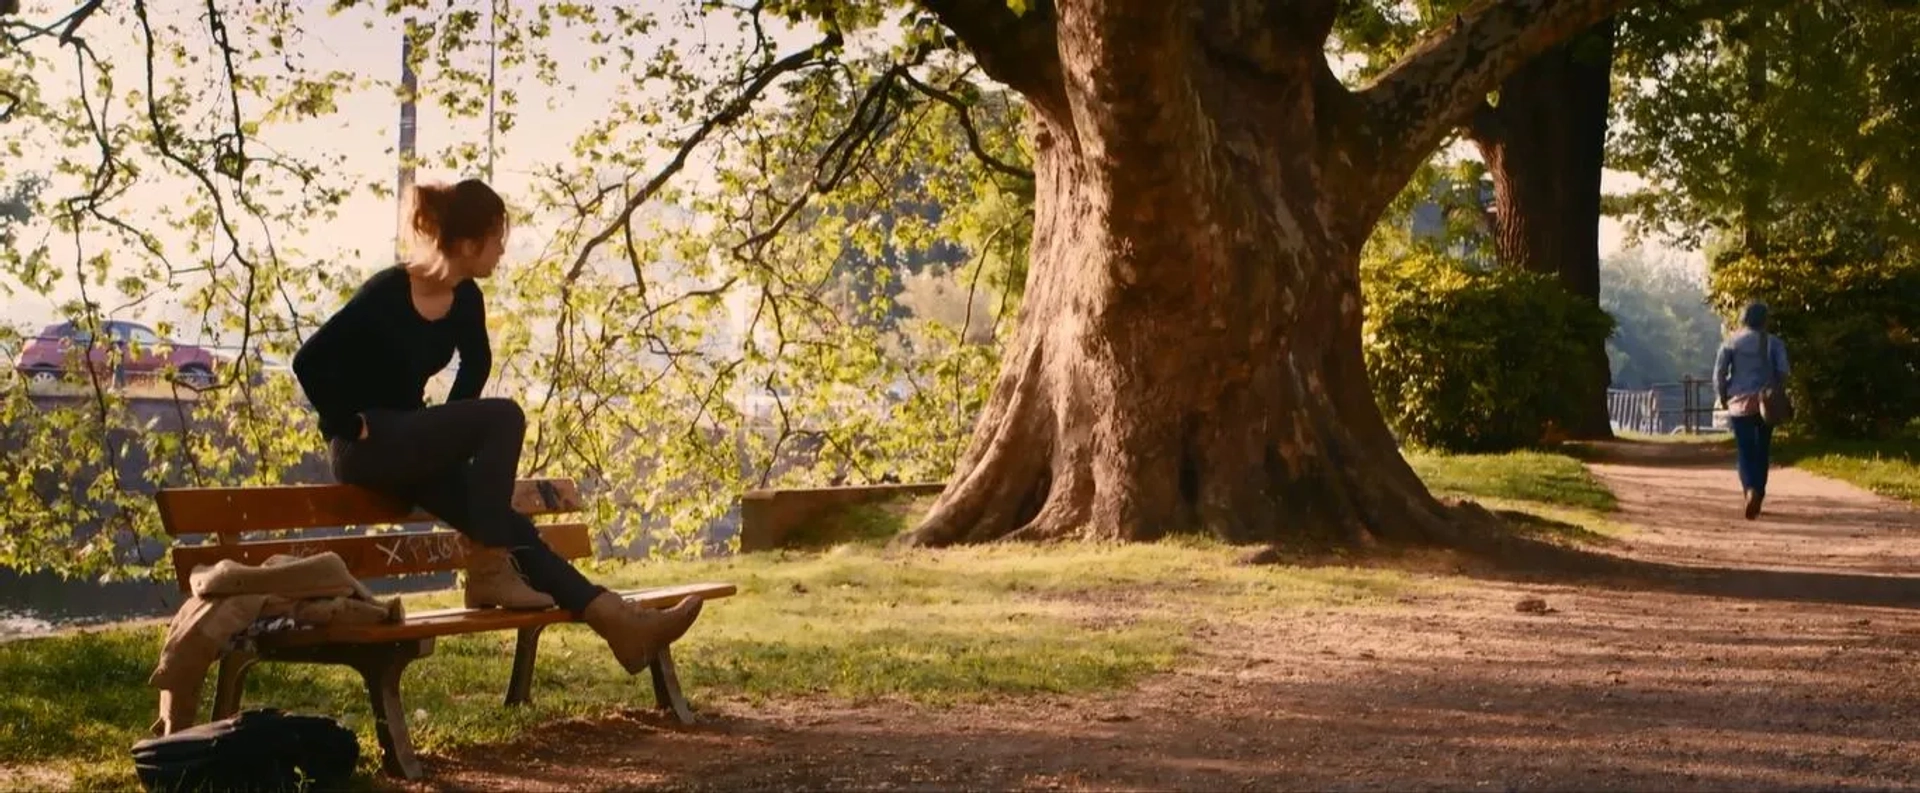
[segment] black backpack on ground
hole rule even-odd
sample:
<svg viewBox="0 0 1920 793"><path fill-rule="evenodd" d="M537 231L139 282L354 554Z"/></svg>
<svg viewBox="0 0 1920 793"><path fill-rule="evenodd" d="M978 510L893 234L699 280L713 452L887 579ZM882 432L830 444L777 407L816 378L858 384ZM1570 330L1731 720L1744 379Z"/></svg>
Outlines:
<svg viewBox="0 0 1920 793"><path fill-rule="evenodd" d="M327 791L341 788L353 773L360 757L357 737L331 718L285 713L277 709L252 709L231 718L184 729L167 736L143 740L132 747L136 775L149 793L194 793L224 791Z"/></svg>

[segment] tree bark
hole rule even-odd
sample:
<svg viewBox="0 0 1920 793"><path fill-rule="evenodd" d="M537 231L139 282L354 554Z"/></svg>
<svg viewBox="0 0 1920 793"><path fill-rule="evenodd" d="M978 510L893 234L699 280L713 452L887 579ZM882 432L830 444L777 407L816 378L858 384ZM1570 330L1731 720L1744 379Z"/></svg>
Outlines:
<svg viewBox="0 0 1920 793"><path fill-rule="evenodd" d="M998 381L945 493L905 543L939 545L1015 538L1147 540L1197 530L1234 542L1454 540L1463 528L1411 472L1374 403L1362 359L1358 254L1375 221L1421 160L1512 67L1631 0L1506 0L1471 11L1364 92L1348 93L1331 74L1322 52L1339 0L1202 0L1057 0L1006 16L1004 0L928 0L927 5L975 51L991 74L1033 98L1036 216L1025 302ZM996 34L976 39L976 13L992 18ZM1058 74L1058 87L1033 79L1039 73Z"/></svg>
<svg viewBox="0 0 1920 793"><path fill-rule="evenodd" d="M1601 182L1609 115L1614 22L1609 20L1529 61L1501 82L1497 104L1484 104L1472 117L1467 130L1491 173L1495 191L1494 234L1496 252L1503 265L1555 277L1570 292L1598 307L1600 296L1599 222L1601 210ZM1582 367L1568 376L1580 378L1582 397L1573 415L1562 417L1564 431L1578 439L1612 438L1606 400L1611 374L1604 339L1589 347Z"/></svg>

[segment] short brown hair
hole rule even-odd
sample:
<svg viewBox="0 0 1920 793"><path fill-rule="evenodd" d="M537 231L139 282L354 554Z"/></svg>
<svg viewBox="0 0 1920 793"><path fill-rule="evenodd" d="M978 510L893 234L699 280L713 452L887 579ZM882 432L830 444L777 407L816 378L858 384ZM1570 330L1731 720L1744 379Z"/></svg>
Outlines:
<svg viewBox="0 0 1920 793"><path fill-rule="evenodd" d="M451 255L457 244L465 242L484 242L493 234L505 232L507 221L506 205L501 197L482 180L468 178L453 184L419 184L414 187L411 227L424 240L432 240L442 254Z"/></svg>

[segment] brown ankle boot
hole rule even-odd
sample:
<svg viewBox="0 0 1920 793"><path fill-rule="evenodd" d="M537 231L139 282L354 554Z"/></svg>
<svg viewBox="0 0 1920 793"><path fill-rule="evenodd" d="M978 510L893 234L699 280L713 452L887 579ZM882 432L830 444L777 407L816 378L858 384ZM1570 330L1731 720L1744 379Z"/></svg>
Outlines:
<svg viewBox="0 0 1920 793"><path fill-rule="evenodd" d="M520 574L509 550L470 545L467 551L467 562L464 598L466 607L472 609L494 607L513 609L539 610L553 607L556 603L550 596L531 588Z"/></svg>
<svg viewBox="0 0 1920 793"><path fill-rule="evenodd" d="M595 632L605 640L624 669L630 674L635 674L648 667L655 654L685 634L700 614L704 602L697 596L689 596L670 609L662 610L630 604L611 592L601 594L589 603L583 613L584 619Z"/></svg>

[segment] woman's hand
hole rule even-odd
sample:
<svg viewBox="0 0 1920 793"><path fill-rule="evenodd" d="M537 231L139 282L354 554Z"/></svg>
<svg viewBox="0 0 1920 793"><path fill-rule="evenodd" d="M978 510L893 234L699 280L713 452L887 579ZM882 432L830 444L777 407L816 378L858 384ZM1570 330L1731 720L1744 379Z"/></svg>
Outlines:
<svg viewBox="0 0 1920 793"><path fill-rule="evenodd" d="M358 438L360 440L367 440L369 433L369 428L365 413L360 413L359 416L361 423L361 429Z"/></svg>

